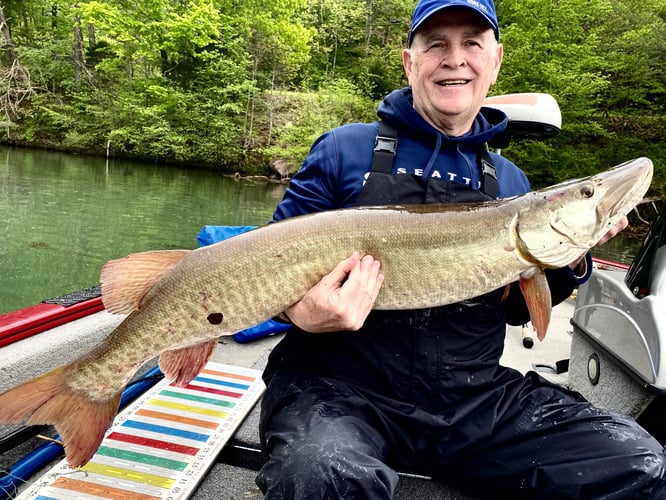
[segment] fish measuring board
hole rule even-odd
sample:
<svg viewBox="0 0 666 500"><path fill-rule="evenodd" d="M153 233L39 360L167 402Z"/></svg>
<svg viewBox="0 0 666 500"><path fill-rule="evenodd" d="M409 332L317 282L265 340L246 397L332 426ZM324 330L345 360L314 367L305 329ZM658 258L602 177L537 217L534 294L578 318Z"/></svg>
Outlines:
<svg viewBox="0 0 666 500"><path fill-rule="evenodd" d="M17 498L41 500L88 499L93 500L108 499L125 500L184 499L189 497L212 465L217 456L262 394L265 387L259 370L210 362L186 388L177 388L162 380L116 416L99 449L88 464L79 469L71 469L64 459L39 478Z"/></svg>

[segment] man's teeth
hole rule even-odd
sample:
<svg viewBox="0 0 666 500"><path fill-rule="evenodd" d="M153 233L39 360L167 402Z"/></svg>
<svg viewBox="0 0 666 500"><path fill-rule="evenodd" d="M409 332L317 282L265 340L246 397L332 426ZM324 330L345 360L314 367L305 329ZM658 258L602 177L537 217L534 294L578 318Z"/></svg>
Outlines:
<svg viewBox="0 0 666 500"><path fill-rule="evenodd" d="M467 80L457 80L455 81L448 81L440 82L439 85L443 86L462 85L466 84L467 82Z"/></svg>

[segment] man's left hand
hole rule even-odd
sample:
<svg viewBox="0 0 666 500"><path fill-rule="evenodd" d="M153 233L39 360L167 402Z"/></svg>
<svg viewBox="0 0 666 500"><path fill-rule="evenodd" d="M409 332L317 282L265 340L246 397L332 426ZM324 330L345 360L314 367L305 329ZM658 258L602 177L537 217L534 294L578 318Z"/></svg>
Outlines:
<svg viewBox="0 0 666 500"><path fill-rule="evenodd" d="M628 226L628 219L625 215L600 239L596 246L601 245L614 237ZM586 273L586 269L580 269L580 267L585 261L585 255L582 258L573 263L569 266L574 272L578 276L584 276Z"/></svg>
<svg viewBox="0 0 666 500"><path fill-rule="evenodd" d="M596 246L601 245L614 237L628 226L628 219L625 215L600 239Z"/></svg>

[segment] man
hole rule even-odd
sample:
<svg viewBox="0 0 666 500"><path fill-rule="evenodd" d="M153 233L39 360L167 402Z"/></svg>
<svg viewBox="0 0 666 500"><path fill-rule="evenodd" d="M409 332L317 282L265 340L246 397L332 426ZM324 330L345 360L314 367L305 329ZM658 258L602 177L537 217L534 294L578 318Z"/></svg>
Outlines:
<svg viewBox="0 0 666 500"><path fill-rule="evenodd" d="M381 264L369 256L351 255L285 313L294 325L271 355L264 377L268 387L262 403L261 432L269 458L256 480L268 498L391 498L398 480L396 470L414 470L433 475L477 496L496 498L663 498L664 454L662 447L632 420L594 408L579 395L549 383L533 373L526 376L499 365L507 323L520 324L529 319L519 289L512 287L507 299L502 289L459 304L417 311L370 311L382 283ZM486 152L485 142L505 128L507 120L503 113L480 106L497 77L503 56L495 10L491 0L421 0L416 6L403 63L411 87L392 92L377 109L382 124L347 124L319 137L276 210L274 220L331 208L391 203L472 202L518 195L530 189L523 172L503 157ZM590 274L589 256L569 267L547 272L554 303L561 301ZM605 237L611 237L626 225L625 219Z"/></svg>

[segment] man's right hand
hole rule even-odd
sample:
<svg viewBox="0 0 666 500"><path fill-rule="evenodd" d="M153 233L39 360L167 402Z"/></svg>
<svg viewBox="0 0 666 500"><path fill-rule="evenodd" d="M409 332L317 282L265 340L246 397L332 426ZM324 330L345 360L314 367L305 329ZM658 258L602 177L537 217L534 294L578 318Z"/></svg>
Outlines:
<svg viewBox="0 0 666 500"><path fill-rule="evenodd" d="M368 254L362 258L355 252L352 256L340 262L329 274L325 276L296 303L285 311L291 322L304 331L315 333L342 331L354 331L360 329L373 307L384 278L380 271L380 262Z"/></svg>

